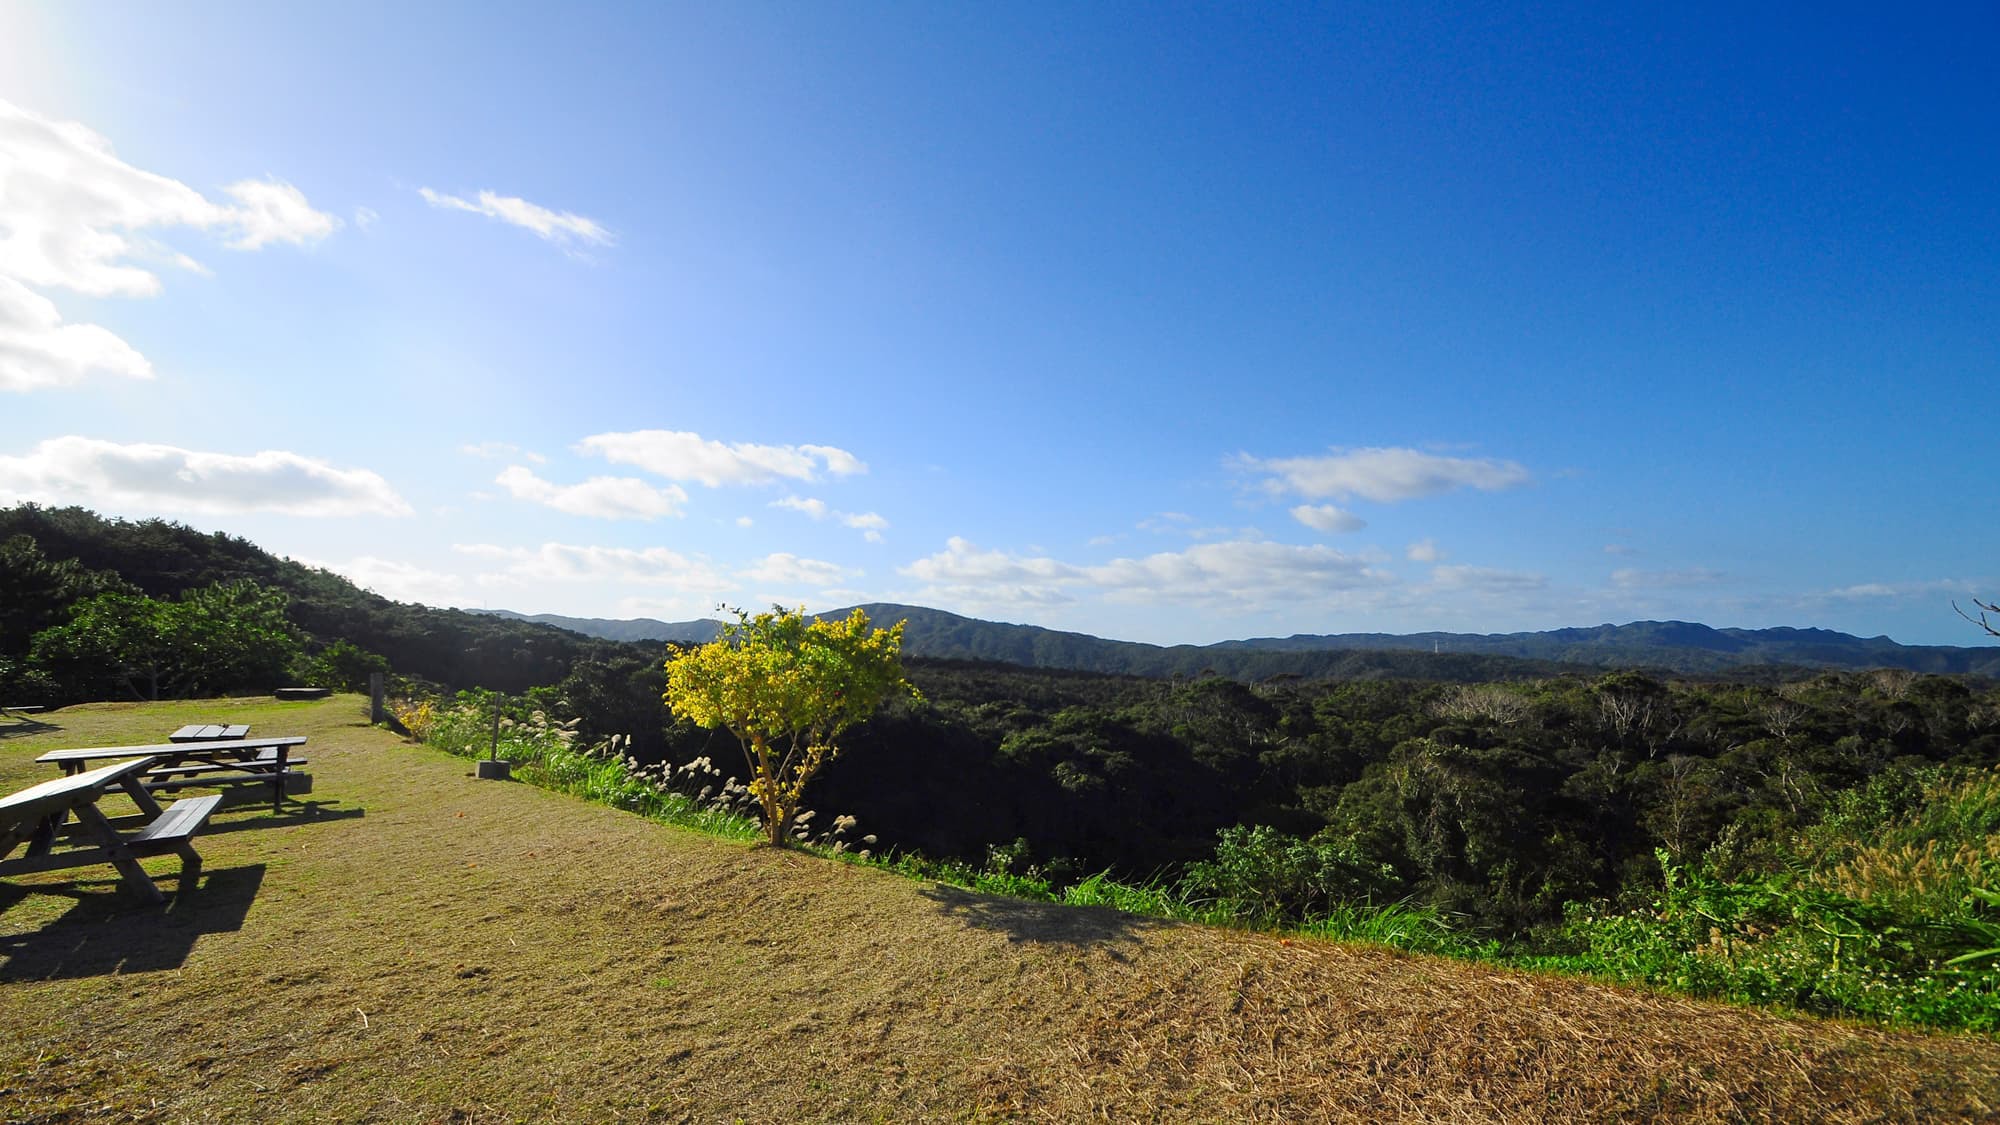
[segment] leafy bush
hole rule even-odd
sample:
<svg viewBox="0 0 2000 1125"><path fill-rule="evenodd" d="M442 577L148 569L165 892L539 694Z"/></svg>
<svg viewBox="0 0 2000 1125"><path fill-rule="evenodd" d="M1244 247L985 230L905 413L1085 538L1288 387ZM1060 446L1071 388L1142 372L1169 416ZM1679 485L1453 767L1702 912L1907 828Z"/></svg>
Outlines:
<svg viewBox="0 0 2000 1125"><path fill-rule="evenodd" d="M1821 1014L1871 1017L1887 1021L1984 1031L2000 1031L2000 972L1977 963L2000 930L1991 920L1973 915L1974 904L1962 904L1949 915L1928 915L1863 901L1810 886L1789 873L1749 882L1729 882L1702 870L1676 865L1663 852L1664 887L1649 907L1627 913L1573 905L1562 932L1571 945L1568 955L1527 960L1540 967L1561 968L1745 1003L1780 1006Z"/></svg>
<svg viewBox="0 0 2000 1125"><path fill-rule="evenodd" d="M390 664L385 657L365 650L346 639L339 639L317 653L300 660L294 669L294 676L302 683L349 692L367 691L371 674L390 672Z"/></svg>
<svg viewBox="0 0 2000 1125"><path fill-rule="evenodd" d="M1326 915L1339 905L1369 901L1389 893L1395 885L1395 871L1387 865L1370 859L1351 841L1325 831L1306 840L1262 826L1234 826L1220 832L1213 859L1190 865L1182 883L1182 895L1190 901L1212 903L1228 916L1264 924L1297 923Z"/></svg>

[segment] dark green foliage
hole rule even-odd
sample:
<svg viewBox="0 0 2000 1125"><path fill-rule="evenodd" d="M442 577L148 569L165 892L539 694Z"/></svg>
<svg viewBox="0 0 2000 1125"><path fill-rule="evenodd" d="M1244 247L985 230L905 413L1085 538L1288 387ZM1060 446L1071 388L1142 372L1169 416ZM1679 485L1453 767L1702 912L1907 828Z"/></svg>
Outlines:
<svg viewBox="0 0 2000 1125"><path fill-rule="evenodd" d="M390 672L390 662L381 655L369 652L344 638L335 641L301 662L295 672L295 678L308 685L328 687L339 691L362 692L367 690L372 674Z"/></svg>
<svg viewBox="0 0 2000 1125"><path fill-rule="evenodd" d="M1304 924L1345 904L1371 903L1390 895L1397 885L1396 873L1387 865L1370 858L1361 846L1333 831L1323 831L1308 840L1290 836L1266 826L1237 826L1221 832L1212 859L1190 865L1183 881L1183 895L1190 900L1213 902L1237 918L1262 924Z"/></svg>
<svg viewBox="0 0 2000 1125"><path fill-rule="evenodd" d="M297 632L285 615L286 596L243 579L185 591L178 600L166 601L128 593L102 593L73 605L68 621L35 634L27 664L47 677L60 697L160 699L219 693L232 690L266 690L283 682L299 648Z"/></svg>
<svg viewBox="0 0 2000 1125"><path fill-rule="evenodd" d="M398 673L450 687L480 686L517 693L563 680L577 660L643 653L656 660L660 645L630 646L588 638L551 627L487 615L394 602L358 588L345 578L268 554L246 540L223 534L205 534L173 522L108 520L82 508L45 508L29 504L0 510L0 590L19 589L26 603L1 597L0 620L0 661L10 653L25 654L34 631L67 618L69 607L89 595L113 588L171 602L191 590L244 579L287 594L289 621L311 640L324 644L342 639L387 659ZM88 695L68 694L35 702L71 701ZM17 545L20 536L34 546Z"/></svg>

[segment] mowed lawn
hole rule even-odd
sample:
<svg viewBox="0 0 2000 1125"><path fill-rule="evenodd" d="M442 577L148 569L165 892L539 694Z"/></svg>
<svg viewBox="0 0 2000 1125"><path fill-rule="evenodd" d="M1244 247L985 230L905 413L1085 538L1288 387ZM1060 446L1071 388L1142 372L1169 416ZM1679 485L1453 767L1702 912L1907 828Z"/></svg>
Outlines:
<svg viewBox="0 0 2000 1125"><path fill-rule="evenodd" d="M153 742L186 721L249 722L255 735L305 734L315 792L283 816L255 804L221 812L196 843L207 864L195 888L177 888L175 858L146 861L171 896L166 907L137 906L105 867L0 881L0 1118L9 1121L375 1121L1494 1120L1985 1120L2000 1112L2000 1044L1981 1038L1880 1032L1354 946L1261 936L983 896L859 867L708 838L518 784L474 781L468 764L367 727L358 698L309 704L240 700L66 708L32 731L0 722L0 792L56 775L32 758L53 747Z"/></svg>

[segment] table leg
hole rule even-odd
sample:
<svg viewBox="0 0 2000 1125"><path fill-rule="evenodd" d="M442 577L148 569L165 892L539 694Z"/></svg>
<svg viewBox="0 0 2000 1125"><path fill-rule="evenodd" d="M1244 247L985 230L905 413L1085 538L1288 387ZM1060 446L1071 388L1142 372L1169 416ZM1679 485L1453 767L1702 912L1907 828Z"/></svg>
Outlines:
<svg viewBox="0 0 2000 1125"><path fill-rule="evenodd" d="M151 793L147 791L137 777L121 778L121 786L139 808L149 819L158 817L163 811L162 807Z"/></svg>
<svg viewBox="0 0 2000 1125"><path fill-rule="evenodd" d="M108 860L119 872L125 884L148 903L163 903L165 896L133 855L117 832L95 805L93 801L76 806L74 810L80 822L84 823L98 839L108 854Z"/></svg>
<svg viewBox="0 0 2000 1125"><path fill-rule="evenodd" d="M273 778L273 809L274 815L282 812L287 770L288 747L279 745L276 749L276 772Z"/></svg>

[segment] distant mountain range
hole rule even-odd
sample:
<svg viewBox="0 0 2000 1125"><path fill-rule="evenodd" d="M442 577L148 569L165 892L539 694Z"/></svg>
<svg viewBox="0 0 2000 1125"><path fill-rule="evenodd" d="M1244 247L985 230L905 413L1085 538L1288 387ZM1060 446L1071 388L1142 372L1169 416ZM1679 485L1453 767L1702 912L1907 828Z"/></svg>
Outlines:
<svg viewBox="0 0 2000 1125"><path fill-rule="evenodd" d="M1812 628L1718 629L1695 623L1668 621L1498 634L1425 633L1404 635L1373 633L1312 635L1227 641L1209 645L1160 646L971 618L924 607L876 603L860 606L878 624L906 620L905 653L915 657L996 661L1033 667L1156 676L1214 673L1252 679L1284 674L1307 676L1400 676L1456 680L1543 675L1586 668L1647 667L1683 674L1715 674L1752 667L1860 669L1887 668L2000 677L2000 647L1910 646L1883 637L1863 638L1840 632ZM495 610L496 615L542 623L609 640L703 643L719 635L721 621L705 620L672 623L649 619L609 620ZM825 616L846 616L846 608Z"/></svg>

